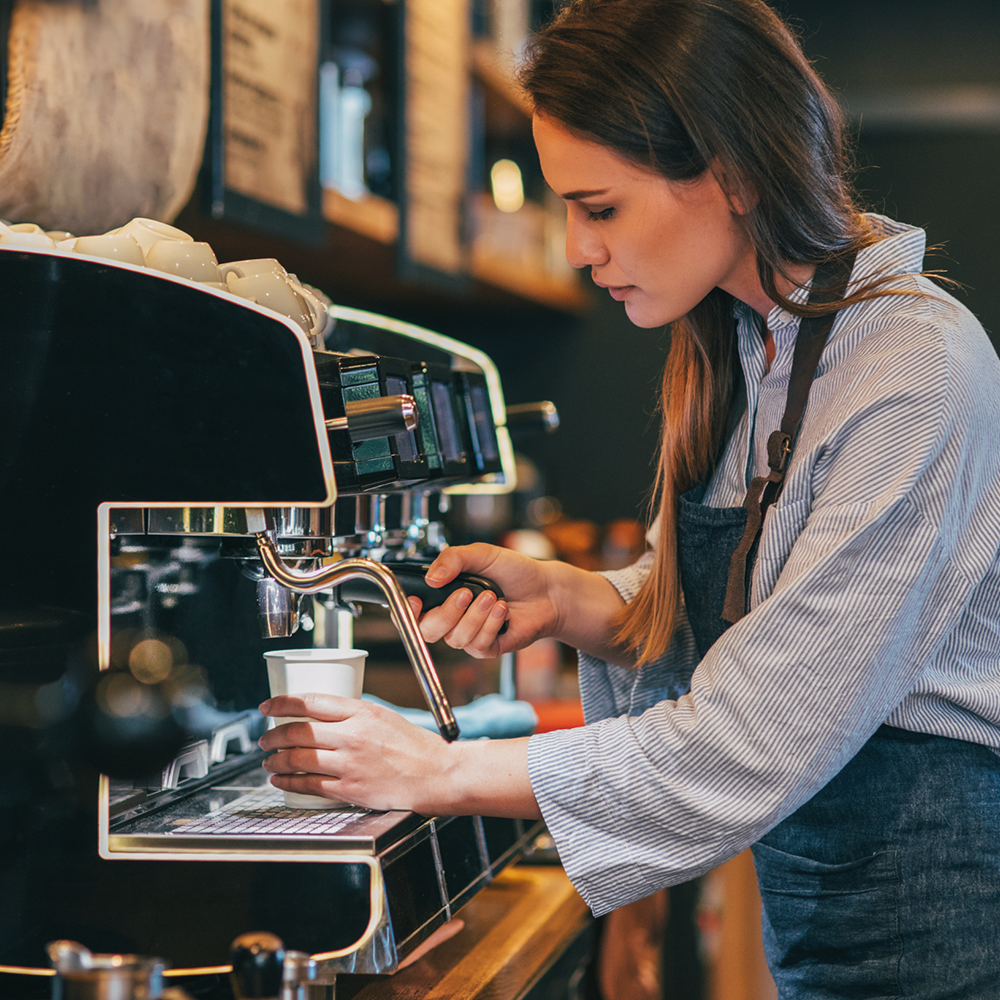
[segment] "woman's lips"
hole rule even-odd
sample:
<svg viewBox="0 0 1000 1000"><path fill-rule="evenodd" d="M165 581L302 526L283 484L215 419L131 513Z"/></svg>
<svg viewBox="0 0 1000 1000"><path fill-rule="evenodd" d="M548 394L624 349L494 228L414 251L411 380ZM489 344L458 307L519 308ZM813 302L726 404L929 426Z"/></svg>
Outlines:
<svg viewBox="0 0 1000 1000"><path fill-rule="evenodd" d="M623 301L627 296L636 286L632 285L618 286L609 285L595 280L595 283L598 287L607 289L611 297L617 301Z"/></svg>

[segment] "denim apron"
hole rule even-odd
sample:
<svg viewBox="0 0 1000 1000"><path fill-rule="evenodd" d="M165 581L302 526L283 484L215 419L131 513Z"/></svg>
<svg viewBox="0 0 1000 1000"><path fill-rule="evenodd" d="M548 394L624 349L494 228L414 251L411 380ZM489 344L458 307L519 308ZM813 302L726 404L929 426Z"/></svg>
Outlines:
<svg viewBox="0 0 1000 1000"><path fill-rule="evenodd" d="M1000 758L989 747L882 726L838 775L803 806L767 833L752 849L763 905L764 952L782 1000L852 1000L912 997L921 1000L1000 1000ZM701 657L731 624L721 616L731 605L733 553L742 546L748 550L744 571L749 579L757 544L748 544L747 507L714 508L703 505L704 485L679 497L678 558L687 614Z"/></svg>

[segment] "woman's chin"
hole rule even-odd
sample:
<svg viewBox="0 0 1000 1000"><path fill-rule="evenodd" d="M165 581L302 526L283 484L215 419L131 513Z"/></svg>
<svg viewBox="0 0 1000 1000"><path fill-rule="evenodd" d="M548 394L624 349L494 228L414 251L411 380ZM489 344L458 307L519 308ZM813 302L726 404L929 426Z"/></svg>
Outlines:
<svg viewBox="0 0 1000 1000"><path fill-rule="evenodd" d="M633 325L642 328L651 329L663 326L672 321L662 309L651 309L649 302L643 302L640 294L636 291L624 301L626 314Z"/></svg>

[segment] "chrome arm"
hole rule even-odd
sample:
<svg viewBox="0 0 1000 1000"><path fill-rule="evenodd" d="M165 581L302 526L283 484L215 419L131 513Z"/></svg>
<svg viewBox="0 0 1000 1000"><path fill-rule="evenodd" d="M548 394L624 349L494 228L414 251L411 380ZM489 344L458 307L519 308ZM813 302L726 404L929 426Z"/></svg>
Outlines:
<svg viewBox="0 0 1000 1000"><path fill-rule="evenodd" d="M256 530L255 537L261 559L266 570L278 583L292 591L311 594L326 590L349 580L365 578L377 585L387 598L393 622L399 633L429 708L444 739L453 742L459 735L458 725L414 616L403 591L389 567L371 560L359 558L347 558L329 566L306 572L295 570L287 566L278 554L272 532ZM248 510L248 523L255 513ZM251 531L258 525L252 524Z"/></svg>
<svg viewBox="0 0 1000 1000"><path fill-rule="evenodd" d="M345 404L346 416L328 419L324 422L329 431L349 431L352 442L356 443L371 439L416 430L419 419L416 403L413 397L405 394L350 401Z"/></svg>

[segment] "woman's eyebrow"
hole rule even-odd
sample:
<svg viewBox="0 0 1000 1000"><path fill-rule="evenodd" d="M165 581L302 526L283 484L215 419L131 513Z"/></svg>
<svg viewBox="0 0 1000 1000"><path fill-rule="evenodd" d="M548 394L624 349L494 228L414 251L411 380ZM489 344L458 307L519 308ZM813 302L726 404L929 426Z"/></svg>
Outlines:
<svg viewBox="0 0 1000 1000"><path fill-rule="evenodd" d="M567 193L560 196L563 200L580 200L585 198L589 198L606 194L608 189L601 189L599 190L580 190Z"/></svg>

